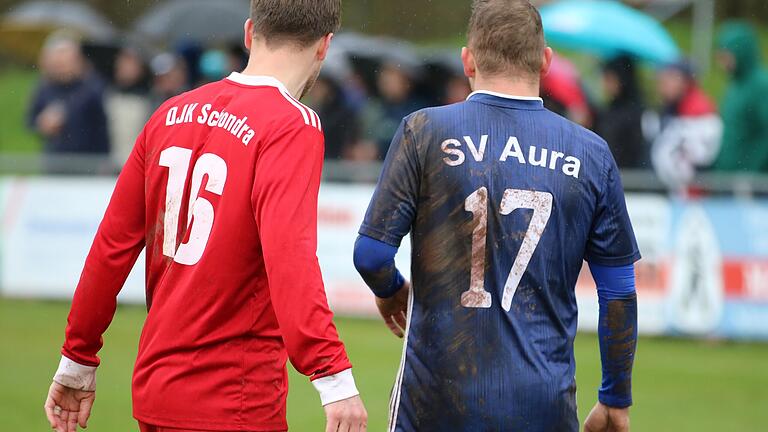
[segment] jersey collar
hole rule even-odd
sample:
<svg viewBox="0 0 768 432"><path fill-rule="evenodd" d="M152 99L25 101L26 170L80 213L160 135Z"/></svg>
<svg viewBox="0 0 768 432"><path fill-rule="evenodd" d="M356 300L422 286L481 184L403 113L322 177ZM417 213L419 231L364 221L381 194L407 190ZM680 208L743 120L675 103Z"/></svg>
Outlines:
<svg viewBox="0 0 768 432"><path fill-rule="evenodd" d="M470 94L467 99L468 101L472 101L505 107L530 110L536 110L543 109L543 99L539 97L530 97L510 95L486 90L478 90Z"/></svg>
<svg viewBox="0 0 768 432"><path fill-rule="evenodd" d="M257 87L269 86L270 87L275 87L284 92L288 93L285 85L276 78L269 76L246 75L238 72L233 72L226 78L228 80L241 85Z"/></svg>

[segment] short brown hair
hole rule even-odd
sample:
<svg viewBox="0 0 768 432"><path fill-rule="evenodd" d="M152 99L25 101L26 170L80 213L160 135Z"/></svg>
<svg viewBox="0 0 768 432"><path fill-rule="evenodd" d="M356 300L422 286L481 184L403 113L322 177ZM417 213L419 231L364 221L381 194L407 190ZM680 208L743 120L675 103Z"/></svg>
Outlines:
<svg viewBox="0 0 768 432"><path fill-rule="evenodd" d="M340 26L341 0L251 0L251 6L250 17L254 24L254 33L264 38L268 44L291 42L297 43L302 46L307 46L330 33L336 32Z"/></svg>
<svg viewBox="0 0 768 432"><path fill-rule="evenodd" d="M541 17L537 9L527 0L474 0L468 31L468 46L473 51L477 66L481 73L489 75L497 75L513 73L532 74L538 76L542 66L543 51L546 47Z"/></svg>

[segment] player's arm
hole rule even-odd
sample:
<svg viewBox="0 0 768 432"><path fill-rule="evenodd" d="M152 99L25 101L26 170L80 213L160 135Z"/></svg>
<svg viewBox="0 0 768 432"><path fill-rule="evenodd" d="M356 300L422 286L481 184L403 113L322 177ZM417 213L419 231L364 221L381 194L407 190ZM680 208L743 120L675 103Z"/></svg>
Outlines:
<svg viewBox="0 0 768 432"><path fill-rule="evenodd" d="M602 384L599 391L599 401L604 405L615 408L627 408L632 405L632 390L631 386L632 370L637 342L637 298L635 286L634 265L612 267L590 264L590 269L597 286L599 301L599 318L598 331L601 355L602 371Z"/></svg>
<svg viewBox="0 0 768 432"><path fill-rule="evenodd" d="M598 332L601 356L602 372L602 383L598 393L598 403L593 409L585 423L585 432L629 432L629 414L628 409L632 404L632 371L637 343L637 299L635 287L634 265L611 267L590 263L590 269L597 286L599 301L599 317Z"/></svg>
<svg viewBox="0 0 768 432"><path fill-rule="evenodd" d="M353 262L355 267L365 282L378 298L391 298L403 287L405 280L395 264L395 258L398 248L383 242L361 234L355 242Z"/></svg>
<svg viewBox="0 0 768 432"><path fill-rule="evenodd" d="M409 124L410 117L403 120L394 137L389 149L380 178L359 232L360 236L356 242L354 257L355 267L376 296L377 306L388 327L395 335L402 337L406 326L407 306L410 287L395 266L394 257L403 237L408 234L415 219L418 204L422 165L416 140ZM416 119L422 123L424 119Z"/></svg>
<svg viewBox="0 0 768 432"><path fill-rule="evenodd" d="M634 263L641 259L627 209L618 169L606 146L605 151L602 187L597 200L595 213L585 255L597 285L600 309L598 330L603 374L602 382L598 395L598 403L585 422L585 431L625 432L629 430L629 418L628 407L632 405L632 372L637 342L637 299L635 285Z"/></svg>
<svg viewBox="0 0 768 432"><path fill-rule="evenodd" d="M376 296L379 309L387 325L396 336L403 337L406 325L406 315L408 291L405 279L395 265L395 258L398 248L388 244L364 235L360 235L355 243L354 254L354 263L355 267L365 282Z"/></svg>
<svg viewBox="0 0 768 432"><path fill-rule="evenodd" d="M95 237L74 295L66 329L61 361L46 403L46 412L53 428L63 431L65 426L72 430L78 422L84 428L93 400L92 395L96 387L96 369L100 361L97 355L103 344L102 336L113 319L117 303L117 296L145 243L144 144L145 135L142 133L118 180L109 205Z"/></svg>
<svg viewBox="0 0 768 432"><path fill-rule="evenodd" d="M323 138L319 130L303 124L290 126L263 145L259 153L252 196L254 215L258 225L272 303L291 363L301 373L311 378L320 395L323 406L359 395L352 374L351 365L333 322L333 315L328 306L316 253L317 245L317 205L323 158Z"/></svg>

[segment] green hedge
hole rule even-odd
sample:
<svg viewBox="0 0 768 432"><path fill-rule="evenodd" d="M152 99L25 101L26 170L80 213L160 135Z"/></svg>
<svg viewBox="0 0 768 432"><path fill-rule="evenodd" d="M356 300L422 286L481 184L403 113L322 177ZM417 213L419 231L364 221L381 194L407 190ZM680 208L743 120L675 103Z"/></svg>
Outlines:
<svg viewBox="0 0 768 432"><path fill-rule="evenodd" d="M0 153L21 153L38 152L41 148L41 142L26 126L26 112L37 78L36 74L26 69L0 69L0 114Z"/></svg>

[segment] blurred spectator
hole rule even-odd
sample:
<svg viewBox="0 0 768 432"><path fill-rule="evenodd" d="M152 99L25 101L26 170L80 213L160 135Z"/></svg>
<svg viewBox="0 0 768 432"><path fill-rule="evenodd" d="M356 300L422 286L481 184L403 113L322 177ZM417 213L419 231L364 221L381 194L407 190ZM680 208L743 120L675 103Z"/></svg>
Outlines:
<svg viewBox="0 0 768 432"><path fill-rule="evenodd" d="M141 54L137 49L130 47L121 50L116 57L114 71L113 84L107 93L106 104L112 148L112 158L116 166L122 167L128 158L132 150L136 139L150 115L149 86L149 76L147 67Z"/></svg>
<svg viewBox="0 0 768 432"><path fill-rule="evenodd" d="M154 75L154 79L151 98L153 111L161 105L167 100L183 93L189 89L188 84L188 70L185 61L181 58L169 53L163 53L155 57L151 63L151 68Z"/></svg>
<svg viewBox="0 0 768 432"><path fill-rule="evenodd" d="M321 74L309 95L310 103L316 111L321 119L325 138L325 159L354 159L353 151L359 140L360 124L356 114L347 102L340 84L326 74Z"/></svg>
<svg viewBox="0 0 768 432"><path fill-rule="evenodd" d="M345 79L344 84L345 96L349 105L355 112L360 113L364 111L372 96L370 94L369 89L363 76L357 71L353 69ZM327 70L327 65L325 65L323 70Z"/></svg>
<svg viewBox="0 0 768 432"><path fill-rule="evenodd" d="M415 72L409 68L391 63L385 63L378 76L377 85L381 100L370 100L364 110L363 119L366 138L376 145L379 154L379 158L383 158L386 154L394 134L403 118L415 111L426 106L413 95L413 80Z"/></svg>
<svg viewBox="0 0 768 432"><path fill-rule="evenodd" d="M191 40L179 40L175 45L173 51L177 57L181 59L181 61L185 67L186 88L191 89L199 83L203 77L201 76L200 62L205 52L205 48L199 41Z"/></svg>
<svg viewBox="0 0 768 432"><path fill-rule="evenodd" d="M665 67L660 71L657 77L658 92L663 104L660 117L660 129L652 148L652 162L659 178L671 188L682 192L693 179L697 168L711 165L718 154L722 134L723 126L715 105L701 89L695 79L692 66L687 61Z"/></svg>
<svg viewBox="0 0 768 432"><path fill-rule="evenodd" d="M553 58L549 73L541 82L541 91L545 105L550 110L589 129L594 128L593 120L594 116L586 94L582 86L578 71L573 64L556 54Z"/></svg>
<svg viewBox="0 0 768 432"><path fill-rule="evenodd" d="M722 148L716 164L718 170L727 171L768 172L768 73L762 65L759 44L754 28L748 24L739 22L731 22L724 25L718 38L718 61L731 77L731 82L721 105L722 116L725 126L724 130Z"/></svg>
<svg viewBox="0 0 768 432"><path fill-rule="evenodd" d="M641 168L647 166L649 154L643 133L642 122L644 111L644 105L636 74L635 60L630 57L622 55L606 63L603 67L603 80L604 91L608 99L608 105L598 116L596 130L608 143L617 163L620 168Z"/></svg>
<svg viewBox="0 0 768 432"><path fill-rule="evenodd" d="M248 59L248 54L244 47L242 43L233 43L228 46L226 51L228 66L228 71L235 71L239 72L245 69L247 65Z"/></svg>
<svg viewBox="0 0 768 432"><path fill-rule="evenodd" d="M464 102L471 93L471 89L468 77L456 75L452 75L446 82L442 103L447 105L457 103Z"/></svg>
<svg viewBox="0 0 768 432"><path fill-rule="evenodd" d="M39 133L45 141L45 151L50 154L106 154L109 150L109 137L107 131L107 122L103 100L104 86L101 80L91 72L83 55L79 42L67 37L53 36L44 45L40 61L42 78L33 96L28 117L29 126Z"/></svg>

